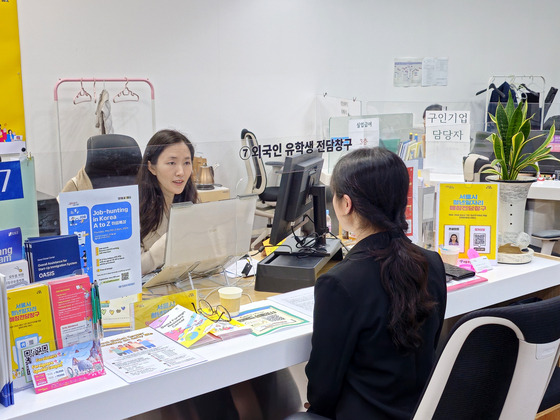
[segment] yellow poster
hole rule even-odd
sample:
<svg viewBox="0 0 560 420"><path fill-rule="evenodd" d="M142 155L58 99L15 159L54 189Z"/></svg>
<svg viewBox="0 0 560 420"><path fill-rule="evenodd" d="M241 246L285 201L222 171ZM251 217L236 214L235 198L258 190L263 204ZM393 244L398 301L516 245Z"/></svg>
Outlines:
<svg viewBox="0 0 560 420"><path fill-rule="evenodd" d="M0 68L0 154L20 153L25 146L25 130L21 67L17 7L16 0L0 0L0 50L2 54L2 64Z"/></svg>
<svg viewBox="0 0 560 420"><path fill-rule="evenodd" d="M438 248L459 247L459 261L464 263L468 259L467 252L471 248L481 256L485 256L494 263L497 259L498 193L498 185L489 183L454 183L452 184L440 184L438 210Z"/></svg>

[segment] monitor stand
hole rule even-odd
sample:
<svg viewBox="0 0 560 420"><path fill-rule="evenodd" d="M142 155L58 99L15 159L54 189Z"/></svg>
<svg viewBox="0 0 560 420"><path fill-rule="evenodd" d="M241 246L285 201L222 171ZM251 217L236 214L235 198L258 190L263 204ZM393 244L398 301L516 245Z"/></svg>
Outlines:
<svg viewBox="0 0 560 420"><path fill-rule="evenodd" d="M281 293L311 286L314 286L318 273L326 264L330 259L342 260L342 253L340 240L333 238L326 238L325 244L320 248L320 253L325 255L311 256L301 256L301 254L285 252L290 248L282 246L258 263L255 285L255 291L275 292ZM296 241L293 237L289 237L282 245L289 245L292 250L296 250Z"/></svg>

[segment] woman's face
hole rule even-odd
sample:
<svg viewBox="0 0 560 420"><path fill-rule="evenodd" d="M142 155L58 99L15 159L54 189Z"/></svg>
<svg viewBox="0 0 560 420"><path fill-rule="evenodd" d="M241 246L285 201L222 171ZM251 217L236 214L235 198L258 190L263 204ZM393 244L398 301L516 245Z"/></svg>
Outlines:
<svg viewBox="0 0 560 420"><path fill-rule="evenodd" d="M168 201L173 199L174 195L182 193L192 173L192 157L189 149L183 141L166 147L159 156L156 163L148 162L148 169L157 179L160 187L164 195Z"/></svg>

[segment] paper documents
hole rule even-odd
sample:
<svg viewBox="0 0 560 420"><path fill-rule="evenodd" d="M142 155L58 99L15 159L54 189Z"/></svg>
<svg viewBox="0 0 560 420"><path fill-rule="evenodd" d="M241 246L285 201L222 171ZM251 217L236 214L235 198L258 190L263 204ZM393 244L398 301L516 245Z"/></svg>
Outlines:
<svg viewBox="0 0 560 420"><path fill-rule="evenodd" d="M145 379L170 371L197 364L207 360L183 346L151 328L147 327L142 329L109 337L101 341L104 366L129 383Z"/></svg>
<svg viewBox="0 0 560 420"><path fill-rule="evenodd" d="M314 286L304 288L281 294L269 297L268 300L279 303L286 307L299 312L307 316L311 317L313 316L314 300Z"/></svg>
<svg viewBox="0 0 560 420"><path fill-rule="evenodd" d="M283 310L281 310L273 306L267 306L253 309L242 312L234 319L252 328L252 334L256 336L267 334L282 328L296 326L307 323L308 321L295 315Z"/></svg>

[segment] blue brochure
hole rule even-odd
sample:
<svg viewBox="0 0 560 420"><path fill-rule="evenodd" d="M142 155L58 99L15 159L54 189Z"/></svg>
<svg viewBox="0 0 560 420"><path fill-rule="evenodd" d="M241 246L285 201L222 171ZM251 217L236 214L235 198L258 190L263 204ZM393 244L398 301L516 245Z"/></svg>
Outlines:
<svg viewBox="0 0 560 420"><path fill-rule="evenodd" d="M0 231L0 264L7 263L23 259L22 258L22 236L21 229L19 227Z"/></svg>

